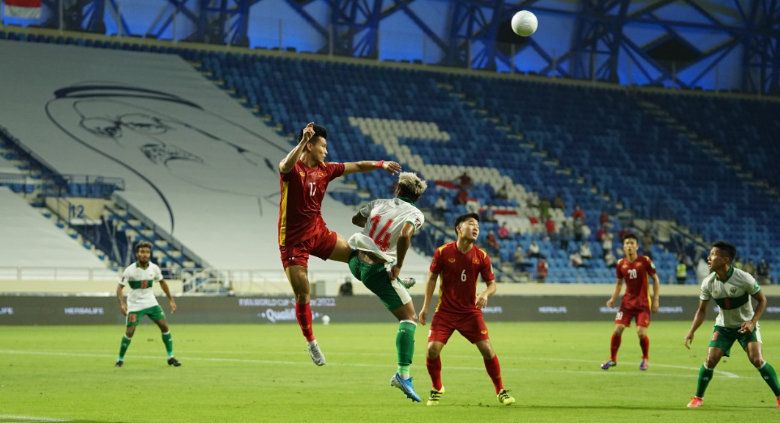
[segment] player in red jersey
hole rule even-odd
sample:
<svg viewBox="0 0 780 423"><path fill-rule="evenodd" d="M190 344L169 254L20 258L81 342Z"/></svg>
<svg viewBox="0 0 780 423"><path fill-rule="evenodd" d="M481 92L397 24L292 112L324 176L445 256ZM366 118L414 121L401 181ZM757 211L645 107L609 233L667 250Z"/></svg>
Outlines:
<svg viewBox="0 0 780 423"><path fill-rule="evenodd" d="M283 266L296 298L296 318L308 345L308 351L314 363L319 366L325 365L325 358L320 349L312 330L312 315L310 305L310 290L307 272L308 260L310 254L325 260L330 259L348 263L351 251L346 241L336 233L328 229L321 215L321 205L329 182L337 177L353 173L382 169L394 174L400 172L401 166L395 161L365 161L342 163L324 162L328 153L326 128L310 123L299 133L299 143L279 164L281 194L278 223L278 243Z"/></svg>
<svg viewBox="0 0 780 423"><path fill-rule="evenodd" d="M630 326L632 318L636 320L638 337L642 353L642 359L640 363L640 370L647 370L648 364L649 338L647 334L647 330L650 323L650 313L658 311L659 305L660 281L653 263L649 257L637 255L638 241L636 235L628 234L623 237L623 248L625 256L616 264L616 285L612 295L606 303L607 307L613 307L625 280L626 290L615 318L615 328L611 338L610 359L601 365L602 370L606 370L617 365L617 353L620 346L622 334L625 327ZM653 295L651 300L648 290L648 275L653 276Z"/></svg>
<svg viewBox="0 0 780 423"><path fill-rule="evenodd" d="M441 379L441 350L455 330L461 333L467 340L476 345L483 357L486 370L493 383L499 402L505 405L513 404L515 400L503 386L499 361L491 345L481 309L486 306L488 299L496 290L490 257L484 250L477 248L474 244L479 234L479 216L474 213L458 216L455 225L457 239L438 248L434 254L426 287L424 302L419 315L419 323L425 326L427 313L438 278L442 277L438 304L432 319L428 339L426 365L432 380L432 389L426 405L437 405L444 391ZM476 292L478 274L486 284L486 289L477 296Z"/></svg>

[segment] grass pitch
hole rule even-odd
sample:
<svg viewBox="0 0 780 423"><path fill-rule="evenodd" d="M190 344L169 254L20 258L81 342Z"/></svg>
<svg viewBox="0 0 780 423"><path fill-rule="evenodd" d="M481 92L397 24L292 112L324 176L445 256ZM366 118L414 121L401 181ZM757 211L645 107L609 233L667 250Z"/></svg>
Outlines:
<svg viewBox="0 0 780 423"><path fill-rule="evenodd" d="M173 315L171 325L176 355L184 364L179 368L168 368L158 328L147 321L138 328L122 369L113 367L123 330L122 326L0 327L0 421L159 422L453 422L468 421L589 422L652 421L697 422L724 419L774 421L780 413L770 390L739 348L718 366L701 410L689 410L684 407L695 389L697 371L705 355L711 322L700 328L691 352L681 345L689 322L654 322L650 329L651 347L650 370L638 371L640 350L632 327L624 333L618 367L604 372L597 367L608 355L612 322L528 323L489 323L492 342L501 362L504 382L518 401L513 407L499 405L478 351L456 333L443 351L443 381L447 391L438 408L412 403L398 390L389 386L389 379L395 371L394 338L397 324L345 324L317 325L314 329L329 363L320 369L312 364L305 350L305 344L297 325L177 325ZM419 395L426 397L431 383L424 366L427 326L417 330L415 361L411 369ZM780 369L780 323L768 321L762 324L765 358Z"/></svg>

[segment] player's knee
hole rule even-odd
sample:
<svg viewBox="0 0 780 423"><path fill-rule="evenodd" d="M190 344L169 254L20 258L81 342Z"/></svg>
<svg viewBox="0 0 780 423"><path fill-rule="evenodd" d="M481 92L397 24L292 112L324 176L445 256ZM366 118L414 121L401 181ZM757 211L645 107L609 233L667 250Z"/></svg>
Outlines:
<svg viewBox="0 0 780 423"><path fill-rule="evenodd" d="M761 355L758 354L754 355L748 356L751 363L754 367L759 368L763 365L764 361Z"/></svg>
<svg viewBox="0 0 780 423"><path fill-rule="evenodd" d="M439 357L441 349L439 348L434 345L429 345L427 351L427 355L425 356L429 359L435 359Z"/></svg>
<svg viewBox="0 0 780 423"><path fill-rule="evenodd" d="M709 355L705 361L705 366L709 369L713 369L718 363L720 359L720 357L710 356Z"/></svg>

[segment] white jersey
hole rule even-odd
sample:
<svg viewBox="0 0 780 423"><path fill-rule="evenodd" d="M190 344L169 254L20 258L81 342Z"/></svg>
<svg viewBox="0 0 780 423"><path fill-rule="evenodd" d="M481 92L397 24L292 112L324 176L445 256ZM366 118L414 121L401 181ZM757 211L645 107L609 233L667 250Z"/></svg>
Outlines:
<svg viewBox="0 0 780 423"><path fill-rule="evenodd" d="M714 299L719 307L719 313L716 320L716 325L729 328L736 328L753 318L754 314L751 297L760 291L759 285L750 274L740 269L732 268L727 274L727 281L721 281L717 278L717 274L713 272L704 278L701 287L700 299L705 301Z"/></svg>
<svg viewBox="0 0 780 423"><path fill-rule="evenodd" d="M359 210L360 215L367 218L363 231L352 235L348 241L349 246L355 250L367 251L381 257L389 263L394 263L397 258L397 242L405 224L410 223L414 226L415 232L419 231L424 222L424 215L416 206L399 198L381 199L372 201L363 206Z"/></svg>
<svg viewBox="0 0 780 423"><path fill-rule="evenodd" d="M160 268L155 264L150 262L146 269L138 268L137 263L133 263L124 270L120 284L125 287L130 289L127 296L128 311L137 311L152 307L159 305L154 294L153 284L163 279Z"/></svg>

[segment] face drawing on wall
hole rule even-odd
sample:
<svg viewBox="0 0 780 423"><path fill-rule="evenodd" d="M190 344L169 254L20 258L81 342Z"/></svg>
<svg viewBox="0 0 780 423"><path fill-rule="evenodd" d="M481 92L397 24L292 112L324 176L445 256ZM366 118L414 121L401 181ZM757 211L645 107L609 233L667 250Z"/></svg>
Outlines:
<svg viewBox="0 0 780 423"><path fill-rule="evenodd" d="M278 157L267 157L270 151L274 156L286 153L286 148L246 128L181 97L160 91L106 83L92 83L75 85L57 90L53 99L47 103L46 110L50 119L71 138L141 178L164 204L170 215L172 232L174 226L177 196L208 196L208 192L255 198L267 198L279 192L274 183L269 191L267 180L278 178L276 168L272 164Z"/></svg>

